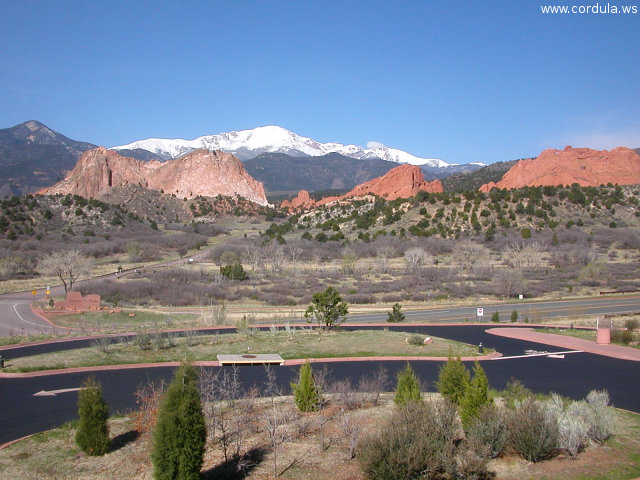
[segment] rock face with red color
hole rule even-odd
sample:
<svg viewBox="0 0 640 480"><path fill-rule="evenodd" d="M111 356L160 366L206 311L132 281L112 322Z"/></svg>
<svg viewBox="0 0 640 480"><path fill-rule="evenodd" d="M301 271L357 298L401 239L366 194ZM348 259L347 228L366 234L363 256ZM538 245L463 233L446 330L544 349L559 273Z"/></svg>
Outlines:
<svg viewBox="0 0 640 480"><path fill-rule="evenodd" d="M315 201L311 198L307 190L301 190L296 197L291 200L284 200L281 204L281 208L288 208L292 210L302 209L311 207L315 205Z"/></svg>
<svg viewBox="0 0 640 480"><path fill-rule="evenodd" d="M443 188L442 184L438 179L431 182L425 181L419 166L405 164L392 169L384 175L359 185L346 194L341 197L330 197L322 199L318 204L325 204L337 200L341 200L352 197L362 196L368 194L373 194L392 200L399 198L407 198L415 195L421 191L433 193L443 192Z"/></svg>
<svg viewBox="0 0 640 480"><path fill-rule="evenodd" d="M633 150L624 147L620 147L610 150L596 150L585 148L573 148L568 146L563 150L549 149L545 150L535 159L521 160L508 171L498 183L491 182L480 187L481 191L488 192L494 187L505 189L519 188L527 186L547 186L579 184L583 186L596 186L609 183L624 185L640 184L640 156Z"/></svg>
<svg viewBox="0 0 640 480"><path fill-rule="evenodd" d="M218 151L198 150L177 159L165 162L151 161L145 162L122 156L116 152L100 147L83 154L72 171L68 173L65 179L53 186L42 190L37 193L48 194L75 194L88 198L94 197L98 198L111 192L114 187L130 184L137 184L145 188L160 191L180 197L192 198L199 195L213 197L219 194L227 196L240 196L260 205L267 205L263 184L257 181L246 172L241 162L232 155Z"/></svg>

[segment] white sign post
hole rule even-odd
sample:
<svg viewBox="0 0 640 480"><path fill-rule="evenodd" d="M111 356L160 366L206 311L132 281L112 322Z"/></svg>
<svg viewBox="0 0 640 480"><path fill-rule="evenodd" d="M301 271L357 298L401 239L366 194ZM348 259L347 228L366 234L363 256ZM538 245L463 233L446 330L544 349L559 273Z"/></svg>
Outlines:
<svg viewBox="0 0 640 480"><path fill-rule="evenodd" d="M478 309L477 307L477 313L476 311L477 318L478 323L480 321L480 317L483 317L484 311L483 313L483 308L479 307Z"/></svg>

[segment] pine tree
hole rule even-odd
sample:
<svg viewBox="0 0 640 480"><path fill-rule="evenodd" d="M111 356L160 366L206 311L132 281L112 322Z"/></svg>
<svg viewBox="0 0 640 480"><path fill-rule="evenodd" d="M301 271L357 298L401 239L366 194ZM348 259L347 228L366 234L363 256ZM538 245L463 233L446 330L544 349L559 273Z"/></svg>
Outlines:
<svg viewBox="0 0 640 480"><path fill-rule="evenodd" d="M403 405L409 402L416 401L420 401L421 399L420 389L418 380L410 364L407 362L405 369L398 374L397 386L394 401L396 405Z"/></svg>
<svg viewBox="0 0 640 480"><path fill-rule="evenodd" d="M79 425L76 434L76 442L82 451L90 455L103 455L108 452L110 444L108 423L109 409L103 396L101 384L92 377L85 379L82 390L79 391L78 404Z"/></svg>
<svg viewBox="0 0 640 480"><path fill-rule="evenodd" d="M200 394L197 387L197 375L195 369L189 364L180 367L176 372L174 379L168 388L159 409L157 422L153 437L153 449L151 457L154 468L154 478L158 480L194 480L199 478L204 455L206 436L206 427L200 400Z"/></svg>
<svg viewBox="0 0 640 480"><path fill-rule="evenodd" d="M300 367L298 384L291 383L291 387L293 392L295 402L300 411L304 412L317 411L319 404L319 394L315 384L310 363L308 361Z"/></svg>
<svg viewBox="0 0 640 480"><path fill-rule="evenodd" d="M439 376L437 383L437 387L442 396L451 400L454 404L459 405L465 393L470 380L470 376L469 372L462 362L460 357L454 358L450 347L447 362L440 367Z"/></svg>
<svg viewBox="0 0 640 480"><path fill-rule="evenodd" d="M491 403L491 399L489 395L489 387L488 380L484 371L479 362L476 360L473 367L474 375L460 403L460 407L459 411L463 426L467 430L474 419L477 418L480 408Z"/></svg>

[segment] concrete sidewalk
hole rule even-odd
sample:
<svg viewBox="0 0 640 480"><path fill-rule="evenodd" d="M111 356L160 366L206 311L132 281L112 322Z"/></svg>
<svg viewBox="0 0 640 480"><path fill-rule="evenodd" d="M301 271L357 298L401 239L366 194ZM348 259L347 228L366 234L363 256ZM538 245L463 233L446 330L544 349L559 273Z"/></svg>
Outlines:
<svg viewBox="0 0 640 480"><path fill-rule="evenodd" d="M531 328L492 328L487 330L487 333L500 336L550 345L571 350L578 350L586 352L620 359L640 362L640 349L609 344L608 345L598 344L596 342L570 336L538 332Z"/></svg>

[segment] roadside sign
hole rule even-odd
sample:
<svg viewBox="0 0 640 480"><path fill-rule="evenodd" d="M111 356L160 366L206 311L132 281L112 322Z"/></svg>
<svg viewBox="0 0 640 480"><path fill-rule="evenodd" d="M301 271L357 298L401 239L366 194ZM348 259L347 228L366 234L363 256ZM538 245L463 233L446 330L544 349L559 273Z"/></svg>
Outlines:
<svg viewBox="0 0 640 480"><path fill-rule="evenodd" d="M478 317L482 317L483 315L483 308L477 308L477 315Z"/></svg>
<svg viewBox="0 0 640 480"><path fill-rule="evenodd" d="M37 292L35 291L37 290L34 290L30 293L33 293L31 294L35 296Z"/></svg>

